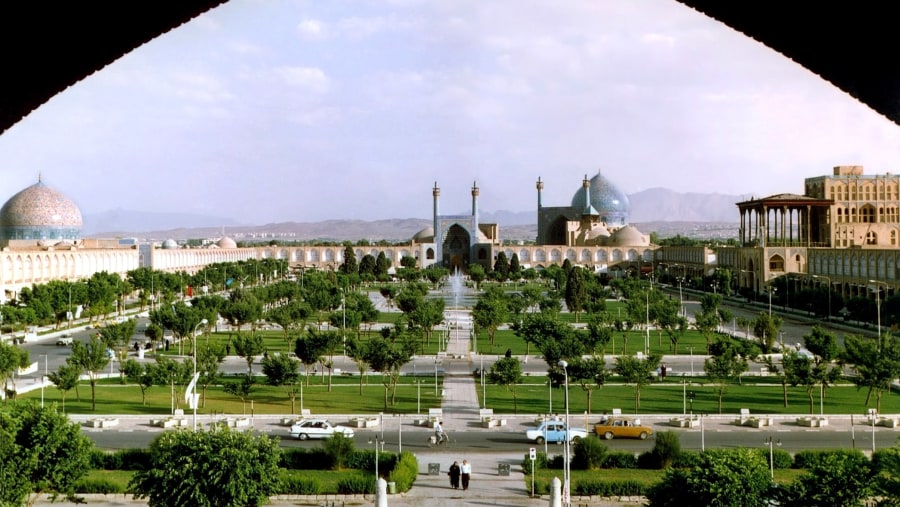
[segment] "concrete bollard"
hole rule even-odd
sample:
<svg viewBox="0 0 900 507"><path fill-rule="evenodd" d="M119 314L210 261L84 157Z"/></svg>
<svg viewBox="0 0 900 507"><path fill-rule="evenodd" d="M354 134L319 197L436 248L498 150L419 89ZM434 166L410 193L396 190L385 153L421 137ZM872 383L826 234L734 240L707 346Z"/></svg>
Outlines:
<svg viewBox="0 0 900 507"><path fill-rule="evenodd" d="M550 507L562 507L561 481L558 477L554 477L551 482L550 493L550 499L549 503Z"/></svg>
<svg viewBox="0 0 900 507"><path fill-rule="evenodd" d="M387 483L385 479L381 478L377 479L376 496L376 501L375 503L376 507L388 507Z"/></svg>

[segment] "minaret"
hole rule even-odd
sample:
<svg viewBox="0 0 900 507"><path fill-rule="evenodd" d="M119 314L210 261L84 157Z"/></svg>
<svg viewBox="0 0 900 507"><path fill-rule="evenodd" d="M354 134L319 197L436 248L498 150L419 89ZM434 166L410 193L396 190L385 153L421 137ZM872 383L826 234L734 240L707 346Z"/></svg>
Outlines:
<svg viewBox="0 0 900 507"><path fill-rule="evenodd" d="M477 183L473 181L473 186L471 191L472 199L473 230L471 232L471 244L474 245L477 240L477 235L479 228L478 212L477 199L479 195L479 188L477 187Z"/></svg>
<svg viewBox="0 0 900 507"><path fill-rule="evenodd" d="M585 204L582 213L584 216L599 215L595 208L593 208L590 197L590 181L585 173L583 181L583 191L585 200Z"/></svg>
<svg viewBox="0 0 900 507"><path fill-rule="evenodd" d="M440 190L435 180L432 195L433 193L433 221L434 243L438 245L441 241L441 235L439 219L439 202Z"/></svg>
<svg viewBox="0 0 900 507"><path fill-rule="evenodd" d="M536 240L537 243L540 243L542 238L542 223L541 219L542 197L542 192L544 185L540 177L539 177L536 183L537 195L537 220L538 230Z"/></svg>

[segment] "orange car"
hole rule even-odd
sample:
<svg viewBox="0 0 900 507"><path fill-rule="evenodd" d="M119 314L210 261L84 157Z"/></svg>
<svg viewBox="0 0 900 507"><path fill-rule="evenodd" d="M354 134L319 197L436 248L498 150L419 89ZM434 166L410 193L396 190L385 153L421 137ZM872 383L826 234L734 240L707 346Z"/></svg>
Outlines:
<svg viewBox="0 0 900 507"><path fill-rule="evenodd" d="M654 433L651 427L640 425L640 420L635 420L624 418L611 418L604 421L603 420L595 425L594 430L595 434L599 437L608 440L615 438L638 438L644 440Z"/></svg>

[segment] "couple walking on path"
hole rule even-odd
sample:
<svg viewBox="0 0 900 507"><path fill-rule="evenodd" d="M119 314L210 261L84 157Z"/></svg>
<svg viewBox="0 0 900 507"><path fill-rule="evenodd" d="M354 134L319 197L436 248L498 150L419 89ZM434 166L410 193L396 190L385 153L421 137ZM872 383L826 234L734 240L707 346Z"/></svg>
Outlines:
<svg viewBox="0 0 900 507"><path fill-rule="evenodd" d="M455 460L449 469L448 474L450 478L451 487L457 490L460 486L460 480L461 478L463 491L468 489L471 473L471 464L468 463L467 460L463 460L461 467Z"/></svg>

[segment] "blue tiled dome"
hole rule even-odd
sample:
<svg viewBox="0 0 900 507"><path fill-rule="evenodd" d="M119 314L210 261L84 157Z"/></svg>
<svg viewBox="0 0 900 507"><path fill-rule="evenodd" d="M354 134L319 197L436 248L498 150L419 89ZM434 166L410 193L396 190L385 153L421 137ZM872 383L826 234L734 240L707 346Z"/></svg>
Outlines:
<svg viewBox="0 0 900 507"><path fill-rule="evenodd" d="M600 220L609 225L616 226L623 226L629 224L630 204L627 195L599 172L589 180L589 191L590 203L599 214ZM577 190L573 197L571 206L577 210L585 210L585 191L583 187Z"/></svg>
<svg viewBox="0 0 900 507"><path fill-rule="evenodd" d="M47 186L39 179L37 183L28 187L11 197L0 209L0 239L9 240L73 240L80 239L83 225L81 212L74 202L59 192Z"/></svg>

